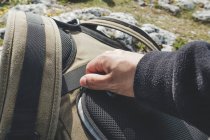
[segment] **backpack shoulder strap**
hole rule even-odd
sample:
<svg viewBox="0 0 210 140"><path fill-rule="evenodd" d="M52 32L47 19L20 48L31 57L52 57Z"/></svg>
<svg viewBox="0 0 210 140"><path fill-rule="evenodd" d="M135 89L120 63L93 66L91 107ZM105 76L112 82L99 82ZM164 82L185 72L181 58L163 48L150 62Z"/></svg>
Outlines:
<svg viewBox="0 0 210 140"><path fill-rule="evenodd" d="M9 14L2 55L0 74L0 110L1 108L0 117L0 139L15 140L13 139L30 140L53 140L56 130L59 112L62 75L61 60L61 43L60 34L57 26L52 19L29 13L17 12L10 12Z"/></svg>
<svg viewBox="0 0 210 140"><path fill-rule="evenodd" d="M123 32L134 37L147 46L150 51L153 50L160 50L160 48L151 38L151 37L139 28L138 27L127 23L120 20L115 19L111 18L107 18L103 17L103 18L94 19L86 21L81 21L81 25L86 26L90 25L95 26L103 26L118 30Z"/></svg>

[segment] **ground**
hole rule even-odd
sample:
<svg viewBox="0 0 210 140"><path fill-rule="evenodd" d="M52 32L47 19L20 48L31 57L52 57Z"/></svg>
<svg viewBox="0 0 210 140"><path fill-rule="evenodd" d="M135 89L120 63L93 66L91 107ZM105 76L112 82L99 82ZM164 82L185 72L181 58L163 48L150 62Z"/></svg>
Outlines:
<svg viewBox="0 0 210 140"><path fill-rule="evenodd" d="M175 48L178 48L184 44L185 44L190 41L195 40L204 40L210 42L210 23L204 23L193 20L191 15L195 10L199 10L199 7L197 7L193 10L189 11L183 11L179 15L175 16L170 13L167 11L160 9L154 3L153 7L149 6L147 6L143 7L139 6L137 2L132 0L78 0L70 1L70 2L66 0L62 0L58 2L65 6L67 10L68 11L90 7L100 7L109 9L114 12L124 12L132 14L137 20L138 21L140 25L146 23L150 23L155 25L159 27L174 33L178 35L179 36L177 40L174 45ZM4 5L0 7L0 16L4 14L8 9L12 5ZM0 27L3 27L5 25L0 24ZM0 42L1 44L1 39Z"/></svg>

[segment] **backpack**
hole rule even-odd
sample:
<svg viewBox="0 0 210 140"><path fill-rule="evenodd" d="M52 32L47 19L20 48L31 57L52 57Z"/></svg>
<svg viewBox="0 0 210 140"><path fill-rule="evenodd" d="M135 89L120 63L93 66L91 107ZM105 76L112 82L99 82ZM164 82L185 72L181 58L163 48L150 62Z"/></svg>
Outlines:
<svg viewBox="0 0 210 140"><path fill-rule="evenodd" d="M106 91L94 91L89 89L81 88L79 84L80 77L84 75L86 64L96 56L106 51L115 49L132 50L118 41L109 37L97 30L97 26L104 26L124 32L135 38L143 44L146 52L160 50L159 46L144 32L137 27L116 19L104 18L94 19L87 21L74 20L67 23L60 22L47 17L21 12L17 12L9 11L7 24L0 64L0 140L67 140L74 139L78 140L93 139L190 139L207 139L207 136L195 128L176 118L158 112L152 111L138 105L131 99L126 97L116 96Z"/></svg>

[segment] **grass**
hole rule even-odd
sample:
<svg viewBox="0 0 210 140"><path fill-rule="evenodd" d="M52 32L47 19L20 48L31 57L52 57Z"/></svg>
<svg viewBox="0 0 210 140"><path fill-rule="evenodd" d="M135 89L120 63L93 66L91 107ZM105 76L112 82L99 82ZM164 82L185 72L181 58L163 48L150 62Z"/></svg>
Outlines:
<svg viewBox="0 0 210 140"><path fill-rule="evenodd" d="M4 28L5 27L5 23L0 23L0 28Z"/></svg>
<svg viewBox="0 0 210 140"><path fill-rule="evenodd" d="M0 4L0 17L3 16L7 11L8 13L8 11L10 7L8 4Z"/></svg>
<svg viewBox="0 0 210 140"><path fill-rule="evenodd" d="M173 46L175 50L177 50L181 47L187 43L187 40L186 40L182 38L178 37L174 43Z"/></svg>
<svg viewBox="0 0 210 140"><path fill-rule="evenodd" d="M178 35L179 36L176 42L175 43L175 49L179 48L180 46L178 45L183 45L189 41L198 40L204 40L210 42L210 34L209 36L210 28L210 23L205 23L197 22L192 19L192 13L196 10L200 10L199 6L190 11L186 10L183 10L179 15L175 16L168 12L154 7L150 8L149 6L145 7L140 7L135 1L131 0L114 0L114 1L108 0L91 0L87 1L83 0L78 1L78 0L75 2L70 2L66 5L70 10L86 8L96 6L94 7L99 7L106 8L114 12L122 12L131 13L136 19L140 25L147 23L150 23L155 25L159 27L174 33ZM108 4L111 1L112 5Z"/></svg>
<svg viewBox="0 0 210 140"><path fill-rule="evenodd" d="M0 48L3 44L3 39L0 38Z"/></svg>
<svg viewBox="0 0 210 140"><path fill-rule="evenodd" d="M140 25L147 23L150 23L155 25L159 27L174 33L179 36L174 46L176 50L178 48L189 41L198 40L204 40L210 42L210 23L205 23L197 22L192 19L192 13L196 10L200 10L200 7L196 7L196 8L190 11L184 10L178 15L174 16L169 12L162 10L158 9L158 6L154 5L152 9L150 6L142 7L139 6L138 3L133 0L69 0L59 0L60 4L65 5L70 12L72 10L93 7L100 7L108 9L114 12L124 12L132 14L136 19ZM5 5L2 7L0 7L0 16L4 14L9 9L10 5ZM5 25L0 23L0 27L2 27ZM150 0L146 0L147 2Z"/></svg>

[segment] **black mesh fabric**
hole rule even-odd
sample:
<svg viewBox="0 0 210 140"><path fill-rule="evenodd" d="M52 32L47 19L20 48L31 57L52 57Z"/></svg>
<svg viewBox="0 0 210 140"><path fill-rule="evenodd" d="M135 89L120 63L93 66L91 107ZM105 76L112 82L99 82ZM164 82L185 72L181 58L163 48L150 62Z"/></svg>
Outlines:
<svg viewBox="0 0 210 140"><path fill-rule="evenodd" d="M67 66L68 68L73 61L76 54L75 47L73 43L72 37L66 33L64 31L60 30L60 33L62 45L62 66L63 70L65 70Z"/></svg>
<svg viewBox="0 0 210 140"><path fill-rule="evenodd" d="M111 97L104 92L100 91L88 91L81 97L83 98L82 102L82 106L85 114L89 121L96 131L100 131L107 139L127 139L131 140L135 139L142 140L197 140L194 135L199 135L199 140L208 140L207 136L202 133L198 130L187 124L187 126L183 121L167 115L153 110L148 108L142 107L136 104L134 100L126 97L117 96L115 97Z"/></svg>

